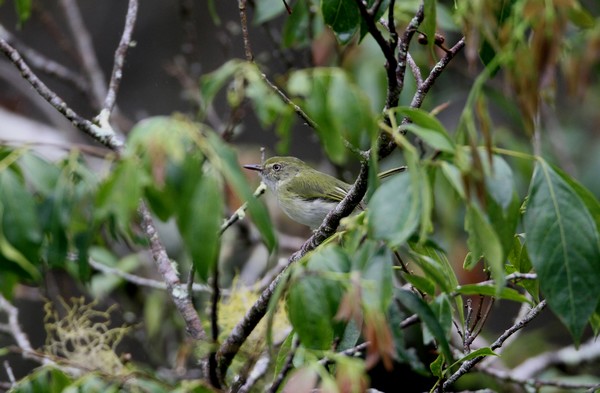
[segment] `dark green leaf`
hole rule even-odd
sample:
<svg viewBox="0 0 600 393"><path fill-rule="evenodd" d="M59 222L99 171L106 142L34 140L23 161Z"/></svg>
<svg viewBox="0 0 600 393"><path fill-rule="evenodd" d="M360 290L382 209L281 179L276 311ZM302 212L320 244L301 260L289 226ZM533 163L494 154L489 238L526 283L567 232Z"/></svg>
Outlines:
<svg viewBox="0 0 600 393"><path fill-rule="evenodd" d="M196 271L205 282L212 272L217 261L219 250L219 231L223 216L223 210L222 187L217 179L208 172L198 182L191 196L189 203L180 210L177 219L178 226L184 241L191 255Z"/></svg>
<svg viewBox="0 0 600 393"><path fill-rule="evenodd" d="M524 218L528 253L537 272L541 287L549 305L570 331L576 343L578 343L584 328L596 308L600 295L600 250L597 227L590 213L575 190L543 160L538 159L531 182L529 198Z"/></svg>
<svg viewBox="0 0 600 393"><path fill-rule="evenodd" d="M26 189L24 184L20 181L15 173L9 170L0 171L0 206L2 216L0 223L0 233L9 245L31 264L38 264L40 247L42 240L42 236L39 223L35 201L33 195ZM5 254L8 259L12 259L17 256L10 257ZM3 251L8 251L7 247Z"/></svg>
<svg viewBox="0 0 600 393"><path fill-rule="evenodd" d="M292 14L288 16L283 27L282 40L282 45L287 48L299 45L309 44L310 17L309 10L310 4L306 1L297 1L293 7Z"/></svg>
<svg viewBox="0 0 600 393"><path fill-rule="evenodd" d="M344 44L350 41L350 40L359 27L360 19L360 12L354 0L321 0L321 9L325 23L331 27L339 40Z"/></svg>
<svg viewBox="0 0 600 393"><path fill-rule="evenodd" d="M276 240L272 224L270 220L268 212L264 204L260 202L257 198L253 196L253 192L250 188L244 175L241 170L235 151L231 148L223 143L221 139L215 134L209 133L207 137L211 147L211 151L205 151L205 153L226 179L240 199L248 203L248 210L254 223L261 234L264 242L270 252L275 248Z"/></svg>
<svg viewBox="0 0 600 393"><path fill-rule="evenodd" d="M21 25L28 20L31 14L32 4L32 0L15 0L15 7L19 20L19 24Z"/></svg>
<svg viewBox="0 0 600 393"><path fill-rule="evenodd" d="M431 296L435 295L435 283L431 280L429 278L416 275L403 273L402 275L404 279L408 282L413 286L422 292Z"/></svg>
<svg viewBox="0 0 600 393"><path fill-rule="evenodd" d="M453 358L445 332L429 305L412 292L400 289L395 290L395 297L407 308L412 312L418 315L420 319L425 325L436 340L445 358L446 363L452 362Z"/></svg>
<svg viewBox="0 0 600 393"><path fill-rule="evenodd" d="M472 269L475 263L479 261L480 257L484 257L491 271L493 277L496 283L497 290L500 291L504 284L505 274L503 249L497 234L492 226L477 205L472 204L467 207L467 213L465 217L465 228L469 234L468 243L469 248L472 254L471 263L464 266L467 269Z"/></svg>

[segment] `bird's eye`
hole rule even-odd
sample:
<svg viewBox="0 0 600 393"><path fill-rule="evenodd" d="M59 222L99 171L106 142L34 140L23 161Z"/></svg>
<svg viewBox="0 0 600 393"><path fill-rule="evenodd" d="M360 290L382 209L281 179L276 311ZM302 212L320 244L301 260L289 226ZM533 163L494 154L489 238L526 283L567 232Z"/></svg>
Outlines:
<svg viewBox="0 0 600 393"><path fill-rule="evenodd" d="M281 170L282 166L279 164L274 164L272 168L273 168L273 170L277 171Z"/></svg>

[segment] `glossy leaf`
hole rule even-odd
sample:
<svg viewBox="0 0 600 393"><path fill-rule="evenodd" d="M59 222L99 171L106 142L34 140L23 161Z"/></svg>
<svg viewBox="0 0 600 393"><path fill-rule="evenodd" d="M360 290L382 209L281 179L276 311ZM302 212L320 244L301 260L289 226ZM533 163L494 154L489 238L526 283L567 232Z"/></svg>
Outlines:
<svg viewBox="0 0 600 393"><path fill-rule="evenodd" d="M344 44L350 41L350 40L359 27L360 19L360 13L355 1L353 0L321 0L321 9L325 23L330 26L336 35L340 42Z"/></svg>
<svg viewBox="0 0 600 393"><path fill-rule="evenodd" d="M595 310L600 298L600 288L597 284L600 280L600 245L597 228L591 214L574 189L543 160L538 159L531 182L528 201L524 218L527 250L538 275L542 291L552 309L567 327L577 344L588 320Z"/></svg>

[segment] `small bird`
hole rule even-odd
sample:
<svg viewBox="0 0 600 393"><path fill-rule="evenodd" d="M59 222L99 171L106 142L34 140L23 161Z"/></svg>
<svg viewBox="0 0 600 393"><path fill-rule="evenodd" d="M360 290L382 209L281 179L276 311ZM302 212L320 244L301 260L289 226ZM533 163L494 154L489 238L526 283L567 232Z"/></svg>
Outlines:
<svg viewBox="0 0 600 393"><path fill-rule="evenodd" d="M244 165L244 168L257 171L265 184L276 196L281 209L293 220L301 224L308 226L313 230L318 228L326 216L347 194L350 189L351 185L329 175L316 170L301 160L295 157L271 157L262 164ZM398 167L380 174L379 178L383 178L395 173L404 171L407 167Z"/></svg>

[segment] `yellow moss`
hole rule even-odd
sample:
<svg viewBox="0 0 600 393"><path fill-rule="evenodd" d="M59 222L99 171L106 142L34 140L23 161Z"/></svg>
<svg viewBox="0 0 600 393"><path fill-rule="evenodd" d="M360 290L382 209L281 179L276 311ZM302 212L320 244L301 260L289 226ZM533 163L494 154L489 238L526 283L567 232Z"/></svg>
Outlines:
<svg viewBox="0 0 600 393"><path fill-rule="evenodd" d="M62 312L58 311L50 301L46 302L44 319L47 336L44 351L55 358L61 358L75 366L103 372L112 375L121 375L125 372L124 367L115 351L116 347L130 328L124 327L110 328L111 321L110 316L116 306L111 306L105 311L95 310L96 300L86 305L84 298L72 298L70 306L64 299L59 299Z"/></svg>

